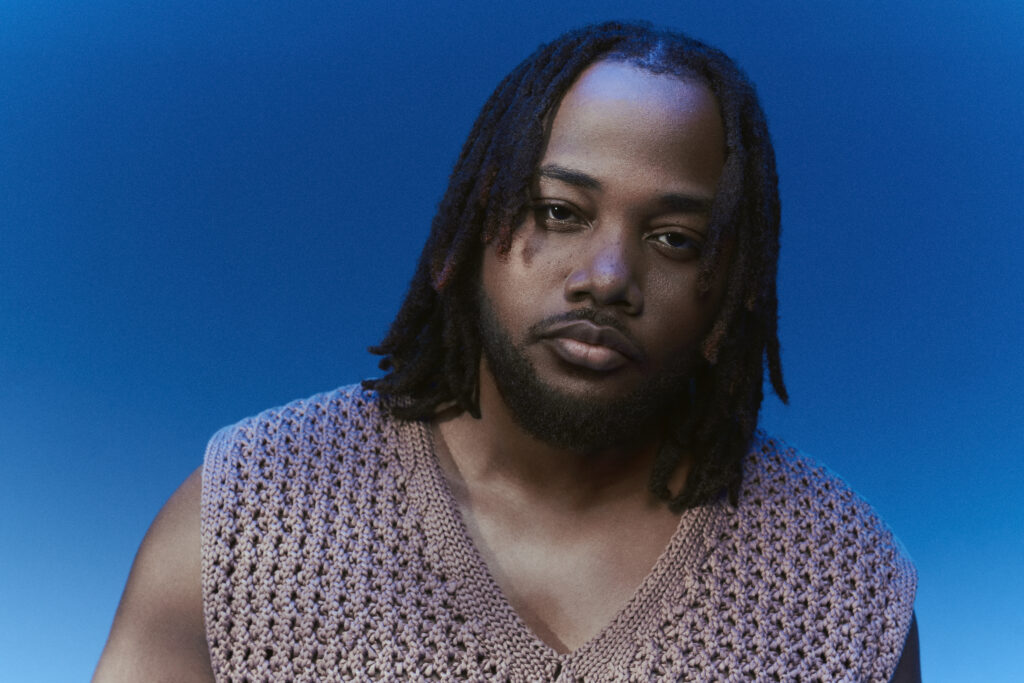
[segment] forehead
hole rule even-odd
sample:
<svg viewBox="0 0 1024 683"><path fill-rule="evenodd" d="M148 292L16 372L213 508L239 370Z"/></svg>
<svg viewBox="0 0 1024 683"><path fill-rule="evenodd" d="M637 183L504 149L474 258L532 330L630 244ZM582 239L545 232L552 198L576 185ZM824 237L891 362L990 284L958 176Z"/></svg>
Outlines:
<svg viewBox="0 0 1024 683"><path fill-rule="evenodd" d="M725 136L717 98L704 83L696 79L682 79L672 75L656 74L624 62L602 61L591 65L580 75L559 104L552 121L541 163L558 165L601 174L605 180L629 181L659 190L709 188L712 194L720 176L725 156Z"/></svg>
<svg viewBox="0 0 1024 683"><path fill-rule="evenodd" d="M563 98L563 102L570 99L628 103L633 105L656 104L675 109L687 109L692 102L691 90L695 88L710 92L702 80L696 76L684 77L668 73L657 73L626 61L612 59L598 61L590 65L582 71Z"/></svg>

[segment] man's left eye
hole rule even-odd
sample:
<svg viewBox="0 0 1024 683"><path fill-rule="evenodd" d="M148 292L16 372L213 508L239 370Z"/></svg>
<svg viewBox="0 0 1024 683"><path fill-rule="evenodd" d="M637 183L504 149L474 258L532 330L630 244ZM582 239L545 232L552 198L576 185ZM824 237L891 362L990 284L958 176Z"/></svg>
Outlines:
<svg viewBox="0 0 1024 683"><path fill-rule="evenodd" d="M657 246L677 257L682 256L699 255L701 250L701 245L699 241L686 233L677 231L671 231L652 234L649 237Z"/></svg>

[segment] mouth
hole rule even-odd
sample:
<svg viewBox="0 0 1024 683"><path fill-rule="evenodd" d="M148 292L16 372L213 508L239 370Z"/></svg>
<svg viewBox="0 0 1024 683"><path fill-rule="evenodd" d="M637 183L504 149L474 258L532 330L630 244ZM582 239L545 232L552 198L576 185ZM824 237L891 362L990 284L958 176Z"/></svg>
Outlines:
<svg viewBox="0 0 1024 683"><path fill-rule="evenodd" d="M611 327L598 325L588 320L576 320L555 324L543 330L540 337L561 359L570 364L596 371L607 372L617 369L631 362L641 362L643 355L638 346L623 333Z"/></svg>

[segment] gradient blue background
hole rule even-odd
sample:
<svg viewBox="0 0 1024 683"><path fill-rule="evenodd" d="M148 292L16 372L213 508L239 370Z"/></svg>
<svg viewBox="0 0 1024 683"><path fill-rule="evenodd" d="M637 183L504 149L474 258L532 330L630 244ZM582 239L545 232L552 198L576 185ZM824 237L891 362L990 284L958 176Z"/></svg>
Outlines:
<svg viewBox="0 0 1024 683"><path fill-rule="evenodd" d="M376 361L364 348L379 339L397 308L452 164L480 106L501 77L540 43L582 22L632 16L685 30L733 54L759 86L776 143L785 213L780 285L783 358L793 405L767 400L762 423L843 474L895 528L918 565L923 668L927 681L1024 681L1024 467L1021 463L1024 310L1018 273L1022 258L1019 203L1024 187L1024 9L1017 2L849 2L436 3L99 1L86 2L0 1L0 566L0 680L85 681L99 656L138 542L165 499L200 462L206 439L219 427L270 406L376 374Z"/></svg>

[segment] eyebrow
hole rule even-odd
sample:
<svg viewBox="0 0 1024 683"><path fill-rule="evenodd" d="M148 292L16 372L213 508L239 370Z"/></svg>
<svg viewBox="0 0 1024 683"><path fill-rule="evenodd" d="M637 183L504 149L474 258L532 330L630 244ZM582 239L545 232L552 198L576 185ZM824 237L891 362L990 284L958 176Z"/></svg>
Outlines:
<svg viewBox="0 0 1024 683"><path fill-rule="evenodd" d="M583 172L553 164L549 164L538 169L538 176L552 179L564 182L581 188L599 190L602 188L601 183L595 178Z"/></svg>
<svg viewBox="0 0 1024 683"><path fill-rule="evenodd" d="M665 193L657 197L655 201L664 210L668 212L699 214L710 214L714 198L680 193ZM583 189L602 190L602 185L597 179L583 172L554 164L549 164L539 168L537 172L538 177L547 178L563 182Z"/></svg>

